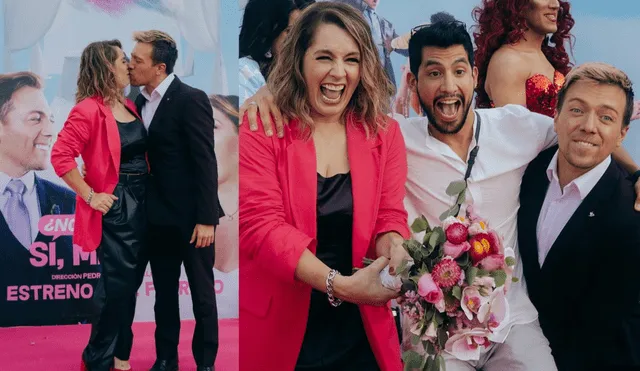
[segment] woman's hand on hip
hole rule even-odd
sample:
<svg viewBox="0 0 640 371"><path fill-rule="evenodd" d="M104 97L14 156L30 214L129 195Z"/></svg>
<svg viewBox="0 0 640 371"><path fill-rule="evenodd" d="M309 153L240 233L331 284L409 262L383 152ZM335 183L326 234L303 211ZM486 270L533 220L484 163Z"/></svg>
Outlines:
<svg viewBox="0 0 640 371"><path fill-rule="evenodd" d="M381 306L386 305L390 300L398 297L399 293L389 289L383 286L380 279L380 273L389 263L389 259L385 257L380 257L367 267L360 269L351 276L337 276L335 281L336 283L335 287L337 296L342 299L354 303Z"/></svg>
<svg viewBox="0 0 640 371"><path fill-rule="evenodd" d="M90 203L90 207L95 210L100 211L104 215L111 209L115 201L115 200L119 199L115 195L107 193L97 193L92 196Z"/></svg>

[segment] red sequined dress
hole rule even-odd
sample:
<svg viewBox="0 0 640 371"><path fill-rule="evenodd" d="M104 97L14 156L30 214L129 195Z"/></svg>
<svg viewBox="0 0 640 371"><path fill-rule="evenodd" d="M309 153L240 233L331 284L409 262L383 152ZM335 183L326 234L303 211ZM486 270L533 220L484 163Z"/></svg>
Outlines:
<svg viewBox="0 0 640 371"><path fill-rule="evenodd" d="M549 116L554 118L558 92L564 83L565 78L563 74L555 70L553 81L550 81L548 77L542 74L535 74L526 80L526 106L530 111ZM490 106L494 107L493 101Z"/></svg>

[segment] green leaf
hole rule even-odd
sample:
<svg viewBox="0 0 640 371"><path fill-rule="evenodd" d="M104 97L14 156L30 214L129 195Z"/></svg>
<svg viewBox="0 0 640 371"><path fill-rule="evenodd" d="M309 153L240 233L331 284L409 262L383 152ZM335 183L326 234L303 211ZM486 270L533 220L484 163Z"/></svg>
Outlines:
<svg viewBox="0 0 640 371"><path fill-rule="evenodd" d="M439 221L443 221L450 216L455 216L458 214L459 210L459 206L456 204L446 211L440 215L439 219L441 220Z"/></svg>
<svg viewBox="0 0 640 371"><path fill-rule="evenodd" d="M442 314L440 313L435 313L434 316L434 322L436 323L436 327L438 327L442 325L444 321L444 318Z"/></svg>
<svg viewBox="0 0 640 371"><path fill-rule="evenodd" d="M423 248L421 243L415 240L411 239L412 240L406 240L403 242L403 246L406 250L409 255L416 261L421 261L423 257L422 254L422 248Z"/></svg>
<svg viewBox="0 0 640 371"><path fill-rule="evenodd" d="M415 368L420 368L422 364L423 360L423 358L417 352L410 350L403 353L402 358L404 362L405 366L405 370L411 370Z"/></svg>
<svg viewBox="0 0 640 371"><path fill-rule="evenodd" d="M430 231L426 233L425 234L423 238L423 244L428 244L428 242L432 234L432 231Z"/></svg>
<svg viewBox="0 0 640 371"><path fill-rule="evenodd" d="M516 277L512 277L512 282L515 283L519 282L519 279Z"/></svg>
<svg viewBox="0 0 640 371"><path fill-rule="evenodd" d="M448 335L446 330L444 327L440 327L437 331L437 333L438 343L441 349L445 349L445 345L448 339Z"/></svg>
<svg viewBox="0 0 640 371"><path fill-rule="evenodd" d="M438 238L437 243L438 245L444 243L446 240L446 234L442 227L436 227L435 229L434 227L434 232L437 231L438 233Z"/></svg>
<svg viewBox="0 0 640 371"><path fill-rule="evenodd" d="M433 359L430 355L429 357L425 358L422 370L425 371L433 371L434 360Z"/></svg>
<svg viewBox="0 0 640 371"><path fill-rule="evenodd" d="M515 265L516 263L516 261L514 257L508 257L504 259L507 266L511 267Z"/></svg>
<svg viewBox="0 0 640 371"><path fill-rule="evenodd" d="M431 229L427 220L424 216L420 217L415 219L411 226L411 230L415 233L426 231L428 232Z"/></svg>
<svg viewBox="0 0 640 371"><path fill-rule="evenodd" d="M428 310L427 310L424 317L425 321L431 321L435 313L434 309L430 309Z"/></svg>
<svg viewBox="0 0 640 371"><path fill-rule="evenodd" d="M466 191L462 191L464 192L459 193L456 204L463 204L465 202L466 198Z"/></svg>
<svg viewBox="0 0 640 371"><path fill-rule="evenodd" d="M437 369L435 370L440 371L446 371L446 364L444 358L440 353L439 355L437 355L435 360L436 360Z"/></svg>
<svg viewBox="0 0 640 371"><path fill-rule="evenodd" d="M463 180L456 180L458 181L454 181L449 184L446 190L446 194L450 196L454 196L459 194L465 190L467 186L465 181Z"/></svg>
<svg viewBox="0 0 640 371"><path fill-rule="evenodd" d="M404 276L408 273L410 269L409 260L405 258L402 262L400 266L396 271L396 275L400 276Z"/></svg>
<svg viewBox="0 0 640 371"><path fill-rule="evenodd" d="M452 288L452 292L451 292L453 297L459 300L461 300L461 291L462 291L460 286L455 286Z"/></svg>
<svg viewBox="0 0 640 371"><path fill-rule="evenodd" d="M433 248L435 248L437 245L438 241L440 238L440 234L442 230L442 229L438 227L433 230L429 239L428 245Z"/></svg>
<svg viewBox="0 0 640 371"><path fill-rule="evenodd" d="M468 285L472 285L478 273L478 268L471 266L465 271L466 280Z"/></svg>
<svg viewBox="0 0 640 371"><path fill-rule="evenodd" d="M411 343L414 347L420 343L420 337L414 334L411 334L411 339L410 337Z"/></svg>
<svg viewBox="0 0 640 371"><path fill-rule="evenodd" d="M489 271L483 269L479 269L477 273L477 276L480 277L484 277L489 275Z"/></svg>
<svg viewBox="0 0 640 371"><path fill-rule="evenodd" d="M436 353L434 345L430 342L427 344L426 353L430 355L434 355Z"/></svg>
<svg viewBox="0 0 640 371"><path fill-rule="evenodd" d="M467 253L463 253L456 261L458 264L462 269L466 269L469 265L470 261L470 255Z"/></svg>
<svg viewBox="0 0 640 371"><path fill-rule="evenodd" d="M490 273L491 277L493 277L495 281L496 287L501 287L505 284L507 276L505 271L503 270L497 270Z"/></svg>

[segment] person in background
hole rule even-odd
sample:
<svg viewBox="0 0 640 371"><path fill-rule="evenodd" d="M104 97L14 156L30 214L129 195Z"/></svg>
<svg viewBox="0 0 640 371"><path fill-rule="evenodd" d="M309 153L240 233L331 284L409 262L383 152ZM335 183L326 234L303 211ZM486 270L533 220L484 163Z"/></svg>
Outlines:
<svg viewBox="0 0 640 371"><path fill-rule="evenodd" d="M215 277L223 283L222 292L217 294L218 311L221 318L236 318L238 314L237 298L238 294L238 270L239 266L238 231L238 130L239 123L238 108L238 96L232 95L210 95L215 123L214 135L216 156L218 164L218 196L223 209L226 215L220 218L220 223L216 231L216 257L214 267Z"/></svg>
<svg viewBox="0 0 640 371"><path fill-rule="evenodd" d="M243 19L239 37L239 75L240 103L244 102L248 97L252 96L265 84L270 72L272 63L280 51L285 40L291 28L303 9L314 2L314 0L249 0L244 10Z"/></svg>
<svg viewBox="0 0 640 371"><path fill-rule="evenodd" d="M553 117L556 105L557 93L564 82L564 77L572 67L566 48L572 37L571 32L575 22L570 12L570 2L565 0L483 0L482 5L473 9L473 18L477 23L474 27L475 55L476 65L479 70L476 103L477 108L500 107L509 104L521 104L531 111Z"/></svg>
<svg viewBox="0 0 640 371"><path fill-rule="evenodd" d="M397 122L386 116L394 88L386 77L367 23L360 13L351 6L329 2L320 2L308 7L295 24L272 70L268 85L274 93L274 103L290 120L284 129L284 138L280 140L249 130L248 124L241 125L239 167L240 179L240 286L240 346L243 351L239 368L246 370L278 371L282 370L395 371L402 369L398 336L388 302L399 294L382 286L379 274L389 263L392 273L408 255L401 244L409 235L406 211L402 204L407 170L404 144ZM363 269L363 257L378 259ZM353 267L362 268L352 274Z"/></svg>
<svg viewBox="0 0 640 371"><path fill-rule="evenodd" d="M97 251L102 270L94 295L98 314L92 323L90 339L82 354L82 371L115 371L130 370L129 360L133 338L131 323L135 310L136 296L146 264L140 257L146 234L146 211L145 206L148 165L146 160L147 146L147 134L141 119L133 103L124 97L124 88L129 85L129 64L119 40L93 42L84 49L81 58L76 97L77 103L71 111L53 147L51 161L56 172L77 194L74 241L86 251ZM86 177L81 175L76 162L77 156L82 156L86 169Z"/></svg>

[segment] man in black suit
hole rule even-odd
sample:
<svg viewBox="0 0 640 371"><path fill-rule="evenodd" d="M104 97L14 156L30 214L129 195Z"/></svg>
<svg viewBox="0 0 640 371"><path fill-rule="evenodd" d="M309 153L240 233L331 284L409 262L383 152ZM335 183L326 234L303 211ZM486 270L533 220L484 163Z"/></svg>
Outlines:
<svg viewBox="0 0 640 371"><path fill-rule="evenodd" d="M638 370L640 366L640 214L633 209L635 194L633 186L640 172L627 176L611 158L611 153L620 145L628 130L633 104L633 93L630 79L621 71L606 64L588 63L572 70L558 96L555 124L559 145L542 153L528 166L522 182L518 220L519 247L523 262L524 276L531 300L538 310L541 327L550 344L559 370Z"/></svg>
<svg viewBox="0 0 640 371"><path fill-rule="evenodd" d="M130 72L132 85L144 86L135 102L148 132L148 157L151 173L146 200L150 227L148 250L156 296L155 310L156 328L155 333L157 360L151 371L177 371L177 348L179 339L180 319L178 290L182 262L184 266L190 286L196 324L192 346L193 353L199 371L212 371L218 348L218 325L213 273L214 257L214 228L218 223L220 212L217 197L217 169L213 137L214 123L212 109L206 94L181 82L172 72L178 55L176 42L164 32L152 30L133 34L136 44L132 53Z"/></svg>
<svg viewBox="0 0 640 371"><path fill-rule="evenodd" d="M73 247L70 234L56 239L39 232L38 224L41 218L48 215L73 215L75 210L75 194L71 191L39 177L35 172L49 168L49 155L53 138L51 110L44 95L40 77L30 72L19 72L0 75L0 293L0 326L72 324L87 320L93 312L90 298L69 294L67 283L75 289L84 285L85 295L93 291L90 279L56 279L51 276L62 277L69 274L98 273L98 267L84 261L81 267L73 267ZM37 247L38 253L30 253L30 247ZM55 255L55 262L49 261ZM55 254L49 254L55 248Z"/></svg>

